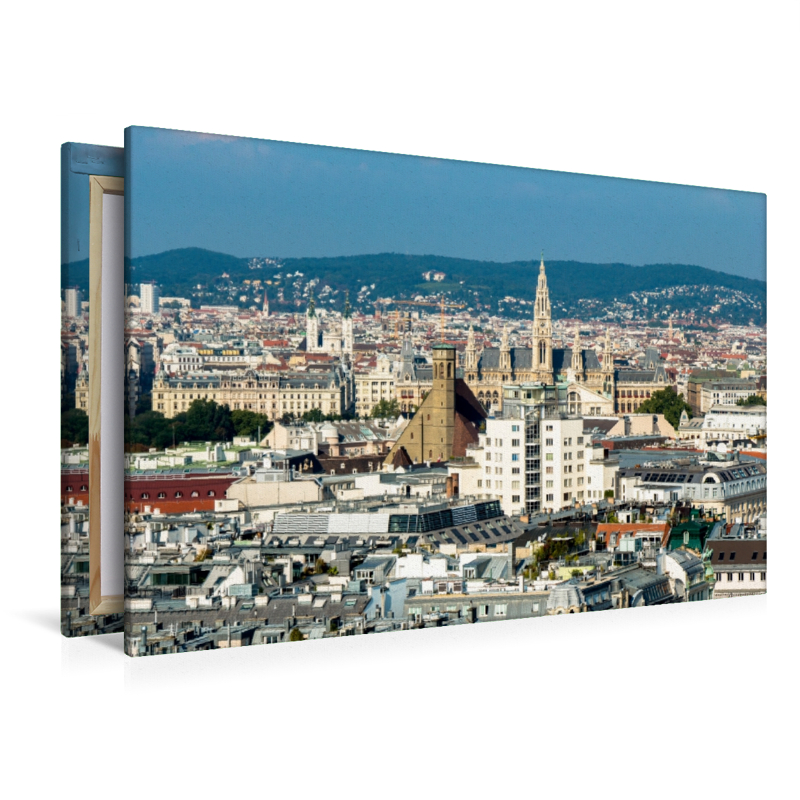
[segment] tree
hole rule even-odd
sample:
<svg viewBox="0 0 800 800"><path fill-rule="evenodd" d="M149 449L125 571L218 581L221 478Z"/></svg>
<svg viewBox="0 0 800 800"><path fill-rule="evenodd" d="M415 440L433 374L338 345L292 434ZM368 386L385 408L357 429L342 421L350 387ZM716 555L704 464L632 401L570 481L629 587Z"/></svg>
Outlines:
<svg viewBox="0 0 800 800"><path fill-rule="evenodd" d="M303 421L316 423L323 422L326 418L321 409L317 408L313 408L309 410L304 412L301 417Z"/></svg>
<svg viewBox="0 0 800 800"><path fill-rule="evenodd" d="M126 418L126 446L129 452L133 452L134 446L145 447L155 447L162 449L172 446L173 436L173 425L176 421L166 419L161 412L151 411L146 411L131 418Z"/></svg>
<svg viewBox="0 0 800 800"><path fill-rule="evenodd" d="M72 408L61 414L61 439L69 443L66 446L73 444L86 445L88 442L88 416L82 409Z"/></svg>
<svg viewBox="0 0 800 800"><path fill-rule="evenodd" d="M185 438L189 440L225 441L231 439L234 434L234 427L230 408L226 405L218 405L214 400L198 399L192 402L185 416L186 431Z"/></svg>
<svg viewBox="0 0 800 800"><path fill-rule="evenodd" d="M304 637L302 633L298 627L294 627L290 632L289 639L290 642L294 642L303 641Z"/></svg>
<svg viewBox="0 0 800 800"><path fill-rule="evenodd" d="M767 402L766 399L761 397L757 395L751 395L746 398L739 398L735 403L739 406L750 406L761 405L766 406Z"/></svg>
<svg viewBox="0 0 800 800"><path fill-rule="evenodd" d="M262 438L273 428L272 423L266 415L247 410L239 409L231 411L231 417L235 435L241 437L254 438L259 435L259 427Z"/></svg>
<svg viewBox="0 0 800 800"><path fill-rule="evenodd" d="M397 417L400 413L400 407L395 398L389 401L385 399L378 402L373 408L370 416L373 418L388 418Z"/></svg>
<svg viewBox="0 0 800 800"><path fill-rule="evenodd" d="M316 560L314 572L316 574L326 574L328 571L328 564L321 557Z"/></svg>
<svg viewBox="0 0 800 800"><path fill-rule="evenodd" d="M663 414L667 421L676 429L679 425L681 414L685 409L688 415L692 416L691 407L671 386L664 389L653 392L652 396L639 406L637 413Z"/></svg>

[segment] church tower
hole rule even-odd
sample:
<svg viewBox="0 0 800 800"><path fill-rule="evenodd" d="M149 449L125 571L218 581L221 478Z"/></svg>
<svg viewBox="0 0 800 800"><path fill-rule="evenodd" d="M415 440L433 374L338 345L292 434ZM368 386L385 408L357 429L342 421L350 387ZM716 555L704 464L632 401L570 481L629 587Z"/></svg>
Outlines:
<svg viewBox="0 0 800 800"><path fill-rule="evenodd" d="M311 353L319 352L319 320L316 314L313 293L310 296L309 303L306 314L306 352Z"/></svg>
<svg viewBox="0 0 800 800"><path fill-rule="evenodd" d="M608 397L613 399L614 395L614 373L613 356L611 348L611 342L609 329L606 329L602 362L603 393Z"/></svg>
<svg viewBox="0 0 800 800"><path fill-rule="evenodd" d="M352 360L354 343L352 312L349 300L349 290L346 295L346 300L342 316L342 349L344 354L349 355Z"/></svg>
<svg viewBox="0 0 800 800"><path fill-rule="evenodd" d="M534 317L532 335L532 380L539 381L549 384L553 384L552 335L552 327L551 308L544 261L542 256L539 272L534 311Z"/></svg>
<svg viewBox="0 0 800 800"><path fill-rule="evenodd" d="M263 317L265 318L269 316L269 304L266 287L264 293L264 298L262 312Z"/></svg>
<svg viewBox="0 0 800 800"><path fill-rule="evenodd" d="M470 325L465 353L465 370L472 375L477 367L477 352L476 350L474 328ZM468 379L475 380L474 375Z"/></svg>
<svg viewBox="0 0 800 800"><path fill-rule="evenodd" d="M579 328L576 328L572 350L571 365L572 380L580 380L583 374L584 367L583 364L583 355L580 343L580 332Z"/></svg>
<svg viewBox="0 0 800 800"><path fill-rule="evenodd" d="M502 380L504 383L510 380L511 364L511 356L509 343L508 328L505 326L502 333L499 360L499 369L504 373Z"/></svg>

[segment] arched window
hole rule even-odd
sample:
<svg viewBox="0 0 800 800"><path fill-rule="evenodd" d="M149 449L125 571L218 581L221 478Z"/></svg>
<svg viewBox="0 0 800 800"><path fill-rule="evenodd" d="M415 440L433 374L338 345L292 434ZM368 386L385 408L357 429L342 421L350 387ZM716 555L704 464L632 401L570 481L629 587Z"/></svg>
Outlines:
<svg viewBox="0 0 800 800"><path fill-rule="evenodd" d="M192 491L191 496L192 498L196 498L199 497L199 492L197 491Z"/></svg>
<svg viewBox="0 0 800 800"><path fill-rule="evenodd" d="M448 362L447 367L447 377L450 378L452 377L452 371L451 373L452 368L452 364Z"/></svg>
<svg viewBox="0 0 800 800"><path fill-rule="evenodd" d="M207 494L210 497L214 497L215 495L215 491L213 490L209 490Z"/></svg>
<svg viewBox="0 0 800 800"><path fill-rule="evenodd" d="M166 497L166 493L164 492L159 492L157 496L159 500L160 499L165 499Z"/></svg>
<svg viewBox="0 0 800 800"><path fill-rule="evenodd" d="M145 499L149 499L150 497L149 493L145 492L141 494L140 499L145 500Z"/></svg>

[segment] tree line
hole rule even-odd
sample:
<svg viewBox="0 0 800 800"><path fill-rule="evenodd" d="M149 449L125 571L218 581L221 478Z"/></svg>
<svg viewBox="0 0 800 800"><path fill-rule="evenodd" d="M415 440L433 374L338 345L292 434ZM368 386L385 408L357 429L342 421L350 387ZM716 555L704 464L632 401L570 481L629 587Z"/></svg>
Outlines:
<svg viewBox="0 0 800 800"><path fill-rule="evenodd" d="M212 400L200 399L193 401L188 409L171 418L166 418L161 412L149 410L126 420L125 440L127 451L139 451L153 447L161 450L188 441L229 441L236 437L256 438L259 434L262 438L273 428L273 423L266 415L246 410L231 410L227 404L221 405Z"/></svg>

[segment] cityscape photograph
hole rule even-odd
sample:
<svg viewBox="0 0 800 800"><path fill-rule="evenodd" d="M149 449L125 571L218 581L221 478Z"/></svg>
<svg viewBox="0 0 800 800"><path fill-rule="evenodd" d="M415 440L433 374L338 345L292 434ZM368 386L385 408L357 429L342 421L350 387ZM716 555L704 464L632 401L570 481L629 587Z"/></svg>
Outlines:
<svg viewBox="0 0 800 800"><path fill-rule="evenodd" d="M125 652L132 657L749 596L766 592L766 204L764 195L132 127L126 133L132 204L126 248ZM62 350L62 537L76 554L61 567L80 573L88 497L84 429L87 406L85 276L76 263L66 290ZM78 608L65 625L102 625Z"/></svg>

